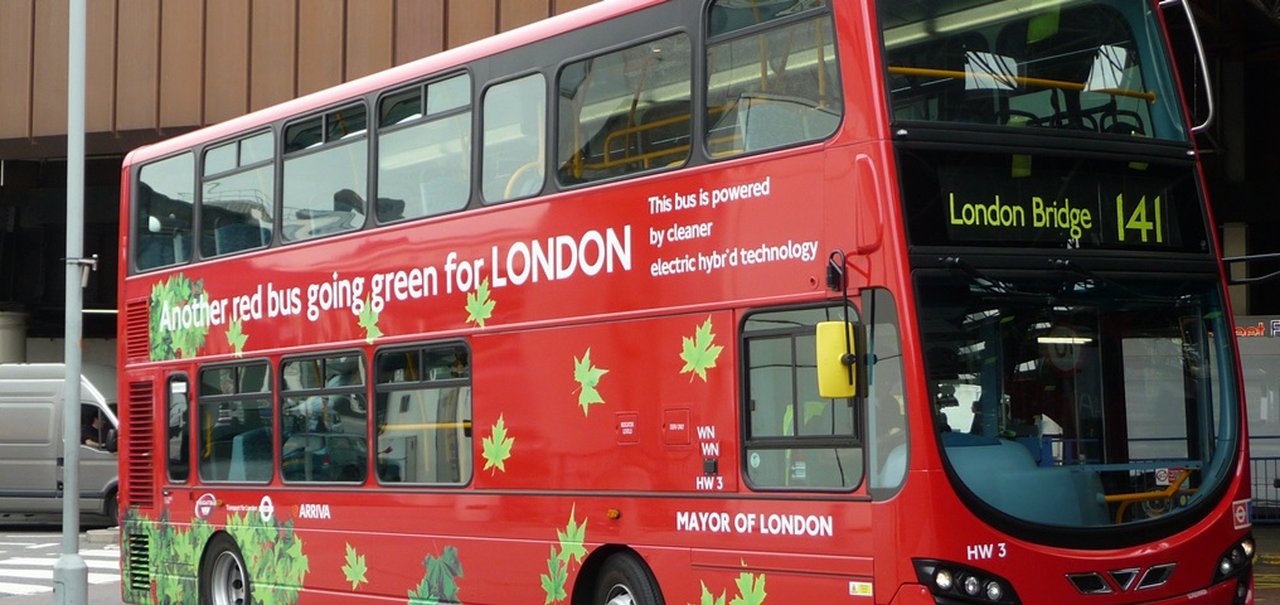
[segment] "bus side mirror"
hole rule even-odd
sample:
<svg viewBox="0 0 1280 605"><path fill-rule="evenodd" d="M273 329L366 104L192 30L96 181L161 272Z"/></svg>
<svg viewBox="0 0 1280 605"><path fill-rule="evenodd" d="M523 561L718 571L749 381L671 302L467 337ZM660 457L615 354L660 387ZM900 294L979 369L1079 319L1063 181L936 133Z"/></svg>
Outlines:
<svg viewBox="0 0 1280 605"><path fill-rule="evenodd" d="M108 430L107 434L107 438L103 448L105 451L113 453L117 452L118 446L118 430L113 428Z"/></svg>
<svg viewBox="0 0 1280 605"><path fill-rule="evenodd" d="M831 399L851 398L857 396L858 388L856 361L860 357L858 333L854 324L842 321L819 322L816 327L816 357L819 393L820 397Z"/></svg>

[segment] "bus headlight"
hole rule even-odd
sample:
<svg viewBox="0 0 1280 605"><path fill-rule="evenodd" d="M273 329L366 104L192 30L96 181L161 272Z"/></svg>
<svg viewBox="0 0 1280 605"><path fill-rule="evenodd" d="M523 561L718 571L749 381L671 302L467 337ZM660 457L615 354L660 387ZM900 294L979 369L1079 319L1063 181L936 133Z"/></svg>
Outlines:
<svg viewBox="0 0 1280 605"><path fill-rule="evenodd" d="M1215 583L1243 574L1251 566L1255 550L1255 544L1250 534L1232 546L1221 555L1217 563L1214 579Z"/></svg>
<svg viewBox="0 0 1280 605"><path fill-rule="evenodd" d="M1018 605L1020 602L1008 581L994 574L967 566L944 561L918 559L913 561L920 583L928 587L938 602L957 603L979 603L1005 605Z"/></svg>

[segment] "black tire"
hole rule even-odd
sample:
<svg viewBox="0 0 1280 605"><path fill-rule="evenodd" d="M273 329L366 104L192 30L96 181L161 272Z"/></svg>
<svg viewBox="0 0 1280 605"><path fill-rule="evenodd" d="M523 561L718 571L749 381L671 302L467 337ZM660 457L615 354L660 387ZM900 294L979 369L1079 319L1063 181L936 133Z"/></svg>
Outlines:
<svg viewBox="0 0 1280 605"><path fill-rule="evenodd" d="M611 556L605 561L596 582L592 605L664 605L664 600L656 581L648 567L635 556L625 553L619 553Z"/></svg>
<svg viewBox="0 0 1280 605"><path fill-rule="evenodd" d="M103 513L109 520L109 526L119 526L118 492L113 490L109 493L104 502Z"/></svg>
<svg viewBox="0 0 1280 605"><path fill-rule="evenodd" d="M252 601L249 575L242 553L232 538L225 534L217 534L210 542L200 566L199 588L201 605L249 605Z"/></svg>

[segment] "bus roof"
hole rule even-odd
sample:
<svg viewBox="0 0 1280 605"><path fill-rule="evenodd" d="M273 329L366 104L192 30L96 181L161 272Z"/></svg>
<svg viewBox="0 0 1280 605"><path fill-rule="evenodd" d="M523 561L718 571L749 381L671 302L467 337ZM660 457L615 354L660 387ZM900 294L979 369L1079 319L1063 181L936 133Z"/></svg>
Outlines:
<svg viewBox="0 0 1280 605"><path fill-rule="evenodd" d="M566 13L538 21L498 34L396 66L203 128L133 150L125 157L125 166L168 155L204 142L245 132L281 119L319 109L424 76L436 73L560 34L669 1L665 0L603 0Z"/></svg>

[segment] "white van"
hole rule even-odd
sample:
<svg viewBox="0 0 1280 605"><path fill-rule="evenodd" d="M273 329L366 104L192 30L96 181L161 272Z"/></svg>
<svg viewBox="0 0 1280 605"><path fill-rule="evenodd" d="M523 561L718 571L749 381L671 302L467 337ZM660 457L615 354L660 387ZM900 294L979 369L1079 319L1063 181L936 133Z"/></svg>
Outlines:
<svg viewBox="0 0 1280 605"><path fill-rule="evenodd" d="M118 520L117 490L118 478L116 447L118 428L115 373L113 368L89 364L82 366L81 401L75 407L64 405L65 376L64 364L42 363L0 364L0 514L61 513L62 507L63 413L78 414L80 470L79 475L80 509L82 513L104 515L114 522Z"/></svg>

